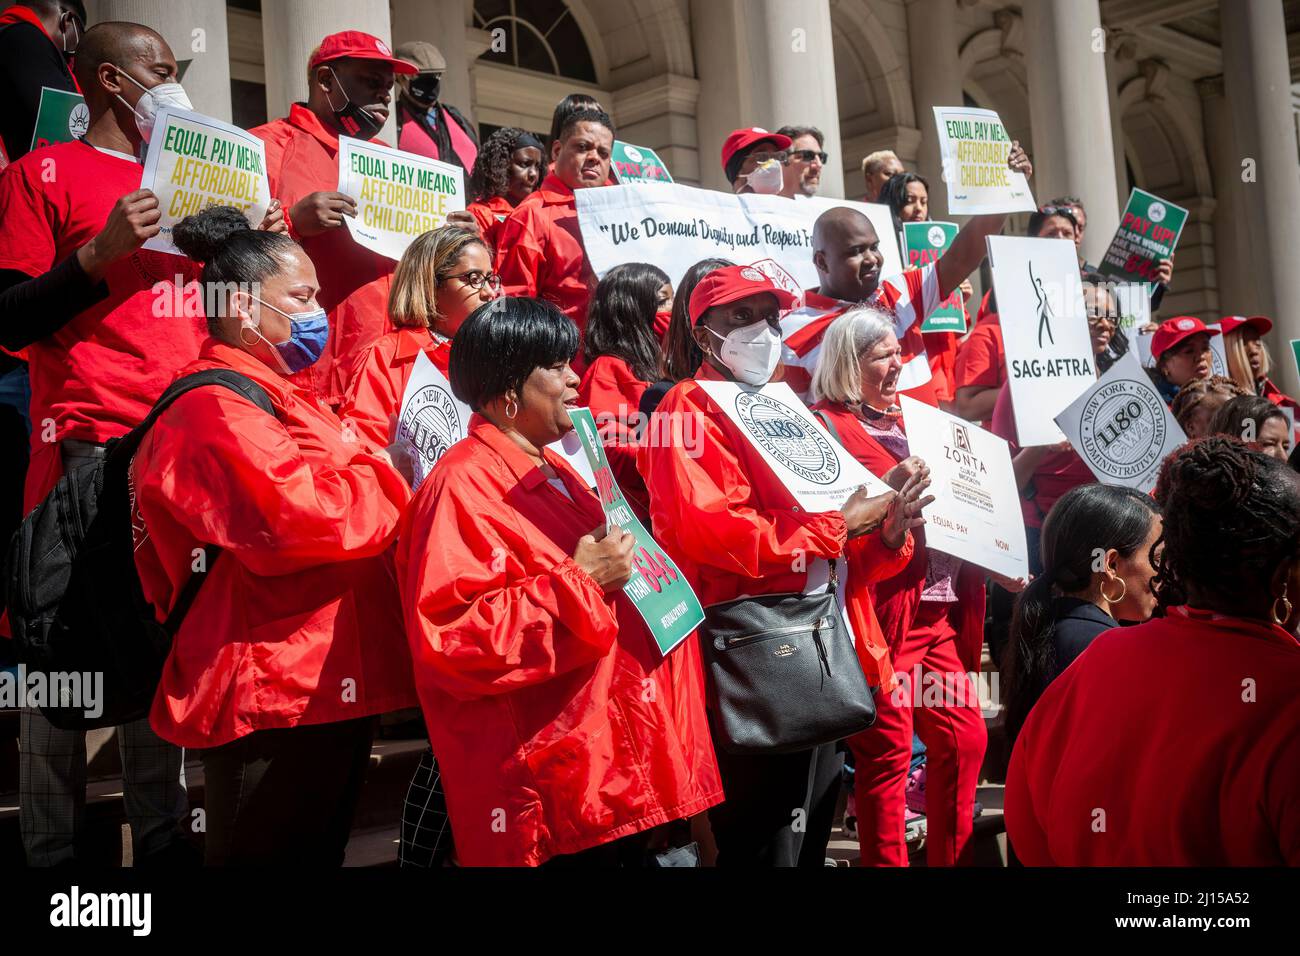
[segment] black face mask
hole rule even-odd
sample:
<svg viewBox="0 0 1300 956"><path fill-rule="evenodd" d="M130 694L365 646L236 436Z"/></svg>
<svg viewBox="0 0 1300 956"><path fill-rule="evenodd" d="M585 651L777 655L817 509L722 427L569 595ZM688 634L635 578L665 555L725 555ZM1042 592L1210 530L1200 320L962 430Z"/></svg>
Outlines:
<svg viewBox="0 0 1300 956"><path fill-rule="evenodd" d="M355 103L347 93L334 70L330 69L339 90L345 98L345 105L340 108L335 107L332 99L327 95L327 100L342 131L347 135L359 139L368 140L376 136L382 128L383 124L374 114Z"/></svg>
<svg viewBox="0 0 1300 956"><path fill-rule="evenodd" d="M430 107L436 103L440 92L441 74L428 73L415 76L409 82L408 88L411 98L426 107Z"/></svg>

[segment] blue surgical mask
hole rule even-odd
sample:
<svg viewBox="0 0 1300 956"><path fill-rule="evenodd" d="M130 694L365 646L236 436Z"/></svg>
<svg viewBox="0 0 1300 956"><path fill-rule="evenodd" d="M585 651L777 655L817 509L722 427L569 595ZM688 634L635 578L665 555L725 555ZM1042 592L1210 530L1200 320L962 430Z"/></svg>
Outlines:
<svg viewBox="0 0 1300 956"><path fill-rule="evenodd" d="M274 349L284 374L290 375L309 367L320 359L328 339L328 323L326 311L321 308L304 312L289 314L258 298L258 302L288 318L290 322L290 338L284 342L272 343L263 336L251 319L244 320L242 328L251 329L255 335Z"/></svg>

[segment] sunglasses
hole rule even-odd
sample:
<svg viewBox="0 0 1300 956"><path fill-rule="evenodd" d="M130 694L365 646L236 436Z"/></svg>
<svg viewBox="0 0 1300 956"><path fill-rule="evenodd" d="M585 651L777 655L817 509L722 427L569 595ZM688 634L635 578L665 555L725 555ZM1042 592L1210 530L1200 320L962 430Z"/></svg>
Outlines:
<svg viewBox="0 0 1300 956"><path fill-rule="evenodd" d="M828 153L824 151L820 151L809 149L802 149L788 152L787 155L790 159L797 159L806 163L811 163L816 159L824 166L828 161Z"/></svg>
<svg viewBox="0 0 1300 956"><path fill-rule="evenodd" d="M1071 218L1075 218L1076 212L1074 207L1066 206L1044 206L1039 208L1038 212L1045 216L1066 215Z"/></svg>

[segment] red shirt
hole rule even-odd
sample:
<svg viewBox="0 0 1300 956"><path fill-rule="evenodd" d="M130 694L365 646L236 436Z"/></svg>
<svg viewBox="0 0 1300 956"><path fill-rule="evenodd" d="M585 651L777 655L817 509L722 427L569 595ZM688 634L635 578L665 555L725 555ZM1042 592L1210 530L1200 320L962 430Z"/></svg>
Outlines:
<svg viewBox="0 0 1300 956"><path fill-rule="evenodd" d="M56 442L71 439L101 443L122 435L141 421L178 371L196 358L207 331L200 297L186 296L174 281L180 275L182 286L198 277L194 262L176 255L139 249L108 267L104 281L108 294L49 336L23 349L31 368L31 461L24 494L24 511L36 506L55 485L62 470ZM102 230L117 199L140 188L142 165L120 154L103 152L80 140L36 149L10 165L0 179L0 269L16 270L36 278L71 256Z"/></svg>
<svg viewBox="0 0 1300 956"><path fill-rule="evenodd" d="M644 481L637 467L637 428L640 400L649 383L639 380L628 363L614 356L605 355L597 358L587 367L578 390L579 403L590 409L596 420L608 460L619 487L638 518L645 524L649 524L649 501Z"/></svg>
<svg viewBox="0 0 1300 956"><path fill-rule="evenodd" d="M479 416L472 417L469 435L441 457L411 503L398 551L398 568L417 688L444 785L459 861L467 865L534 865L701 812L724 798L705 714L702 666L693 637L662 658L637 612L622 592L607 594L571 559L579 538L605 522L599 502L568 464L548 450L543 453L568 492L559 491L512 440Z"/></svg>
<svg viewBox="0 0 1300 956"><path fill-rule="evenodd" d="M1000 388L1006 380L1006 359L998 313L987 310L990 294L986 293L979 311L975 327L966 338L958 345L954 365L954 390L964 387ZM987 429L989 422L980 423Z"/></svg>
<svg viewBox="0 0 1300 956"><path fill-rule="evenodd" d="M1006 782L1005 815L1008 835L1020 860L1028 866L1300 866L1300 667L1300 646L1295 636L1272 624L1173 607L1167 617L1104 632L1050 685L1033 708L1013 750Z"/></svg>
<svg viewBox="0 0 1300 956"><path fill-rule="evenodd" d="M232 367L265 388L277 412L274 418L226 388L196 389L177 400L150 430L134 459L131 471L136 504L136 562L145 594L163 620L192 572L196 551L211 542L223 548L174 640L151 711L151 725L162 738L184 747L214 747L258 730L340 721L412 706L416 703L390 556L400 517L410 493L404 478L364 442L348 441L339 420L307 393L239 349L208 339L198 360L185 371Z"/></svg>
<svg viewBox="0 0 1300 956"><path fill-rule="evenodd" d="M338 412L340 420L351 423L359 435L378 448L386 448L393 440L390 430L390 417L398 415L404 393L418 353L423 351L443 374L448 374L451 340L436 340L426 328L402 327L386 332L359 357L350 378L349 389Z"/></svg>
<svg viewBox="0 0 1300 956"><path fill-rule="evenodd" d="M519 204L501 226L497 236L496 271L501 274L505 295L541 298L552 302L574 321L581 333L585 328L589 298L596 286L596 279L587 261L579 229L574 192L553 173L546 177L539 188Z"/></svg>
<svg viewBox="0 0 1300 956"><path fill-rule="evenodd" d="M513 212L515 208L505 196L494 196L485 201L472 203L467 206L467 211L474 217L480 228L481 234L491 250L498 249L498 239L500 228L504 222Z"/></svg>
<svg viewBox="0 0 1300 956"><path fill-rule="evenodd" d="M1096 477L1072 447L1065 451L1047 453L1034 473L1032 479L1033 495L1027 498L1022 492L1021 499L1022 514L1027 528L1040 528L1047 514L1058 499L1074 487L1096 481ZM1008 442L1010 454L1014 457L1019 451L1015 421L1008 382L1001 387L993 413L991 431Z"/></svg>
<svg viewBox="0 0 1300 956"><path fill-rule="evenodd" d="M346 224L311 237L301 237L287 213L303 197L317 191L337 192L339 180L338 133L324 126L305 104L294 103L287 118L278 119L249 131L264 141L271 195L282 202L292 237L301 244L315 266L320 289L316 300L329 314L330 339L320 360L295 376L295 382L309 388L330 405L338 405L343 399L351 372L361 352L390 328L386 308L390 279L396 262L355 243Z"/></svg>

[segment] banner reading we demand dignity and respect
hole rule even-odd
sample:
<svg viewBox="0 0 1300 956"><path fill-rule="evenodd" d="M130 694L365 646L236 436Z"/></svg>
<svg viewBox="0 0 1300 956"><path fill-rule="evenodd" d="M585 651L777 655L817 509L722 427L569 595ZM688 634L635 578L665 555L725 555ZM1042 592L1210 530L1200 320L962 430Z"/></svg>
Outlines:
<svg viewBox="0 0 1300 956"><path fill-rule="evenodd" d="M813 261L812 237L815 220L829 208L844 206L859 210L870 219L879 238L884 261L881 274L888 277L903 270L888 206L818 198L796 200L778 196L749 194L739 195L667 183L614 186L575 191L579 223L588 260L598 278L614 266L630 262L648 262L663 268L675 287L690 266L704 258L722 257L744 265L772 259L792 275L802 290L819 285Z"/></svg>

